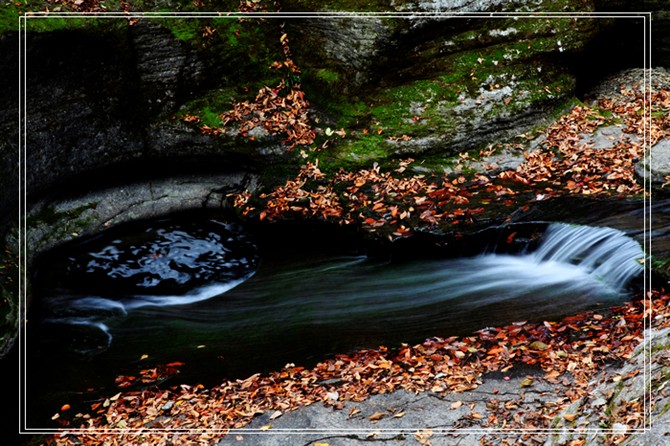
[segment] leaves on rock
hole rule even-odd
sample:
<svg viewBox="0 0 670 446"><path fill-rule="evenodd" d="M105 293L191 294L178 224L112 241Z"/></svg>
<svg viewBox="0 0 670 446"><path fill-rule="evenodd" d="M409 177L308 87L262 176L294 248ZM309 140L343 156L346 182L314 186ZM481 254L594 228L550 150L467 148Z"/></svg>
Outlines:
<svg viewBox="0 0 670 446"><path fill-rule="evenodd" d="M291 364L279 371L266 375L256 374L247 378L230 381L209 389L182 384L165 389L154 388L123 392L92 405L89 414L76 416L71 423L84 431L65 433L52 437L53 444L70 445L79 442L92 445L133 444L140 435L150 444L160 444L169 436L160 429L197 429L199 433L191 433L179 438L185 443L214 444L227 429L244 427L257 415L268 412L271 418L316 402L331 404L333 392L337 392L338 401L363 401L371 395L402 389L411 392L426 392L439 385L444 393L463 392L476 388L488 372L508 370L519 364L540 366L545 373L545 377L534 376L530 383L543 379L558 384L555 403L545 405L537 412L515 412L522 403L491 401L485 406L490 413L470 412L469 420L484 427L528 429L548 428L552 419L571 403L590 393L593 379L605 364L628 359L651 321L655 327L668 326L670 319L669 294L653 290L644 298L611 309L606 313L584 312L556 322L511 324L503 327L487 328L464 337L432 338L413 346L405 344L392 349L385 347L337 355L309 369ZM643 407L641 401L632 401L621 406L614 416L631 430L643 426ZM401 417L402 412L388 413L378 412L366 416L372 422L387 417ZM547 346L543 349L535 349L530 346L539 342ZM354 408L349 411L350 418L361 411ZM461 408L462 402L451 403L453 409ZM340 382L321 386L322 382ZM122 427L135 431L118 431ZM429 437L424 433L421 437L427 441Z"/></svg>

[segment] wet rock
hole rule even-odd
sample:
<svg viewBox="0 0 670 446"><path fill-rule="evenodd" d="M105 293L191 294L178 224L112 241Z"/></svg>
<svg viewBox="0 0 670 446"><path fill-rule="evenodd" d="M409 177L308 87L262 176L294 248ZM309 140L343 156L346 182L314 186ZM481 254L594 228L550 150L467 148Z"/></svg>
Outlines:
<svg viewBox="0 0 670 446"><path fill-rule="evenodd" d="M193 53L188 46L174 38L169 30L155 22L144 22L137 26L131 27L132 46L136 55L135 66L141 87L141 93L146 99L148 111L150 115L174 110L177 105L177 101L190 90L196 89L199 83L203 81L204 62Z"/></svg>
<svg viewBox="0 0 670 446"><path fill-rule="evenodd" d="M540 380L535 380L531 387L522 387L521 383L528 378L526 373L519 373L504 380L500 374L483 377L482 381L476 389L462 393L430 392L415 394L404 391L375 395L362 402L345 401L336 406L336 402L318 403L282 414L273 419L273 413L263 413L245 428L255 429L257 433L249 432L232 433L224 437L217 445L251 445L268 446L289 444L313 444L324 443L334 446L348 446L378 442L391 445L411 445L430 444L435 446L460 445L480 446L488 413L497 407L514 406L513 413L523 413L539 409L544 404L555 399L552 386ZM270 430L258 431L264 426L271 426Z"/></svg>
<svg viewBox="0 0 670 446"><path fill-rule="evenodd" d="M637 143L641 143L642 138L639 135L624 133L622 125L612 125L598 128L593 134L580 134L579 144L584 144L593 149L611 149L624 140Z"/></svg>
<svg viewBox="0 0 670 446"><path fill-rule="evenodd" d="M111 21L84 29L66 29L51 33L32 33L27 40L26 52L29 63L26 72L26 152L22 165L26 168L26 191L31 198L47 194L69 182L85 183L87 187L99 187L123 177L130 181L156 175L170 164L173 170L203 170L218 166L223 169L261 163L268 158L275 160L285 154L285 150L276 150L278 139L261 134L254 144L245 143L235 132L214 137L203 134L194 126L186 126L172 116L185 101L200 92L211 75L207 69L211 62L202 50L176 37L166 22L143 20L132 26ZM15 206L18 193L19 165L15 115L19 105L17 87L3 84L0 90L3 105L0 116L7 117L0 124L0 190L0 210ZM9 33L0 36L0 53L4 58L0 73L9 77L18 66L18 61L8 55L17 53L18 35ZM231 65L228 71L238 69Z"/></svg>

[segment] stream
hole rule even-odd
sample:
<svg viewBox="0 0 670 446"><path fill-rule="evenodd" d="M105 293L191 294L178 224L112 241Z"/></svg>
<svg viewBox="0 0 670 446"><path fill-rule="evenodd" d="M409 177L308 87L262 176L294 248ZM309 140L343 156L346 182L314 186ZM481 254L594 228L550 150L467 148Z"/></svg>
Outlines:
<svg viewBox="0 0 670 446"><path fill-rule="evenodd" d="M292 234L253 235L240 225L210 217L188 219L170 219L127 225L52 253L38 263L32 280L35 285L26 349L28 425L45 428L62 404L86 404L101 394L110 395L118 392L113 380L120 375L137 375L138 370L176 361L184 363L179 375L164 382L215 385L224 379L244 377L257 372L275 370L289 363L309 366L331 354L404 342L415 343L432 336L445 337L521 320L553 320L583 310L620 303L629 297L631 282L643 273L641 245L617 229L559 223L519 226L518 230L484 240L481 234L460 243L479 247L475 254L443 256L372 256L360 239L337 228L300 230ZM507 247L515 236L514 249Z"/></svg>

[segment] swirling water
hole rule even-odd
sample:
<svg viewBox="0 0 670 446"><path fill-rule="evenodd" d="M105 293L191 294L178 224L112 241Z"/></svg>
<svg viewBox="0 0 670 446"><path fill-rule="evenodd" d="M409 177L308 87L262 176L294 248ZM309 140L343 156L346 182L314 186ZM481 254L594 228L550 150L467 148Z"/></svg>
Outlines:
<svg viewBox="0 0 670 446"><path fill-rule="evenodd" d="M63 368L44 386L59 387L111 385L110 373L121 374L125 368L139 367L138 359L148 355L154 363L181 361L186 363L182 379L213 384L221 379L279 367L288 362L307 363L321 359L324 354L400 342L417 342L427 337L462 334L488 326L523 320L551 320L589 308L624 301L628 283L643 271L641 246L622 232L611 228L550 224L536 250L515 255L490 252L470 257L388 262L362 256L326 255L319 259L300 259L300 252L288 263L278 254L261 260L249 237L238 227L217 222L203 230L178 226L145 230L146 239L123 242L118 238L67 257L64 268L46 268L57 285L40 292L38 327L32 337L29 364L37 368L56 362ZM122 280L124 287L110 285Z"/></svg>

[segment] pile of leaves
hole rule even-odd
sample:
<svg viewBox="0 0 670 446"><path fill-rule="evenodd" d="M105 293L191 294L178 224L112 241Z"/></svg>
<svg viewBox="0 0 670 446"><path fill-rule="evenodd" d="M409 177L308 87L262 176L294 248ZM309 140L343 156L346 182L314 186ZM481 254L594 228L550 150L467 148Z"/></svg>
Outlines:
<svg viewBox="0 0 670 446"><path fill-rule="evenodd" d="M222 126L224 127L233 121L239 123L239 132L244 137L249 137L249 132L256 127L261 127L272 135L284 135L283 142L291 147L298 145L307 145L312 144L316 135L308 116L309 103L305 100L304 93L300 88L299 83L287 88L286 80L282 80L275 88L263 87L253 101L233 102L231 110L220 115L222 119ZM203 133L221 133L223 128L214 128L202 126Z"/></svg>
<svg viewBox="0 0 670 446"><path fill-rule="evenodd" d="M280 27L281 35L279 39L285 60L273 62L270 68L285 73L282 79L275 87L263 86L253 100L238 101L232 100L232 109L220 114L221 122L221 127L212 127L201 123L201 119L195 115L188 114L182 117L185 122L196 123L203 134L218 135L226 132L226 127L235 122L240 135L251 140L256 139L251 132L254 128L261 128L270 135L283 135L283 142L289 150L295 146L307 146L312 144L317 136L309 116L309 109L310 103L305 99L305 95L300 86L300 70L293 60L290 49L288 36L282 23ZM242 1L240 5L240 12L257 12L265 9L260 2Z"/></svg>
<svg viewBox="0 0 670 446"><path fill-rule="evenodd" d="M446 176L411 174L413 159L403 159L383 167L375 162L371 168L352 171L341 170L328 176L318 169L318 151L302 152L303 158L312 160L303 165L297 176L272 190L253 197L247 193L234 196L234 202L244 216L275 219L300 217L309 218L317 217L341 223L355 223L369 231L382 233L390 237L405 236L420 228L440 228L447 231L451 227L481 221L493 221L503 215L506 207L520 208L533 201L566 194L631 196L643 193L643 188L635 178L634 164L644 156L644 137L650 145L670 136L670 90L662 89L646 96L637 89L622 89L621 94L613 98L601 99L596 106L578 105L543 132L544 140L540 148L525 154L526 160L515 171L509 170L497 174L479 172ZM616 141L611 148L595 148L588 145L586 135L592 134L603 125L621 125L626 136ZM461 153L458 160L465 166L474 159L467 153ZM480 151L480 156L492 155L490 151ZM646 129L648 121L650 117L651 129Z"/></svg>
<svg viewBox="0 0 670 446"><path fill-rule="evenodd" d="M654 290L642 299L601 312L589 311L555 322L531 323L521 322L502 327L484 329L465 337L431 338L420 344L358 351L350 355L340 354L309 369L290 364L280 371L226 382L211 389L186 385L120 393L104 401L94 403L90 412L77 414L63 425L70 429L83 428L53 436L50 442L59 445L91 444L119 445L130 444L213 444L230 429L245 427L256 415L266 412L274 419L285 413L310 404L322 403L341 410L344 401L362 401L372 395L403 389L412 392L431 392L439 394L468 391L477 387L488 372L506 372L520 364L540 366L545 376L535 378L554 384L557 388L556 399L535 412L506 417L510 409L491 404L489 413L475 418L481 427L534 430L550 427L550 422L568 405L590 392L593 378L608 364L628 359L643 337L643 330L651 326L658 328L670 325L669 294ZM614 417L627 423L631 429L643 427L642 405L630 404ZM614 377L625 381L633 375ZM532 378L521 385L533 386ZM574 417L568 413L563 418L567 421Z"/></svg>
<svg viewBox="0 0 670 446"><path fill-rule="evenodd" d="M260 219L305 218L317 217L343 224L358 223L372 233L379 230L397 237L412 234L412 228L442 224L454 225L471 223L487 210L481 205L495 202L507 206L515 204L509 197L518 194L509 188L492 182L486 175L478 174L469 179L461 175L454 178L438 177L428 178L425 174L401 175L414 160L410 159L399 161L396 169L384 171L377 162L371 168L352 172L342 170L331 176L325 174L318 168L318 159L302 166L295 179L290 179L269 193L261 193L256 200L250 201L251 195L247 192L231 195L235 206L239 208L244 216L258 214Z"/></svg>
<svg viewBox="0 0 670 446"><path fill-rule="evenodd" d="M656 91L646 95L638 89L621 89L621 94L613 98L600 99L596 108L578 106L547 129L544 147L526 155L527 161L514 171L505 172L500 176L526 184L543 182L575 194L590 194L613 193L623 195L640 194L643 187L635 180L633 164L644 157L644 139L651 147L661 139L670 138L670 90ZM625 137L617 141L612 148L592 148L582 141L580 135L593 133L597 128L607 123L625 126L622 132L638 138ZM652 126L647 129L648 121Z"/></svg>

